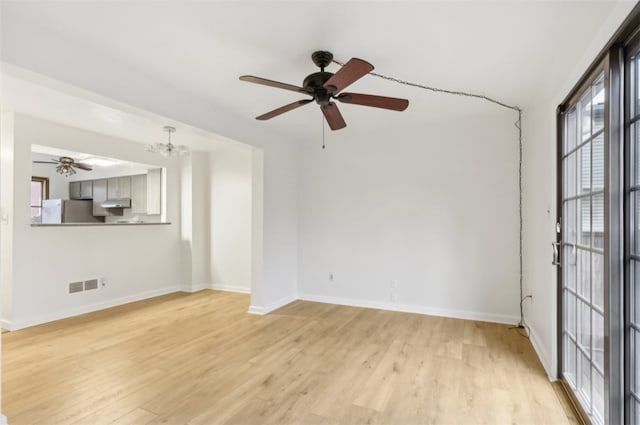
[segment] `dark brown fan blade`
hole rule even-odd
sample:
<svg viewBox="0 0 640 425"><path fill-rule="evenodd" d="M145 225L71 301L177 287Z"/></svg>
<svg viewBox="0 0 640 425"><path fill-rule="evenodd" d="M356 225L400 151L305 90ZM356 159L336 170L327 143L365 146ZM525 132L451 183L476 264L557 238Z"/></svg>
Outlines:
<svg viewBox="0 0 640 425"><path fill-rule="evenodd" d="M242 81L250 82L267 86L304 93L306 91L301 87L275 81L249 75L245 75L238 78Z"/></svg>
<svg viewBox="0 0 640 425"><path fill-rule="evenodd" d="M74 162L72 165L73 167L84 170L89 171L93 170L91 166L87 164Z"/></svg>
<svg viewBox="0 0 640 425"><path fill-rule="evenodd" d="M34 163L51 164L58 164L58 162L56 161L31 161Z"/></svg>
<svg viewBox="0 0 640 425"><path fill-rule="evenodd" d="M336 104L332 102L320 107L332 131L333 130L338 130L347 126Z"/></svg>
<svg viewBox="0 0 640 425"><path fill-rule="evenodd" d="M374 66L363 60L356 58L352 58L329 79L325 83L323 87L328 90L331 94L335 94L339 92L373 70Z"/></svg>
<svg viewBox="0 0 640 425"><path fill-rule="evenodd" d="M403 111L409 106L409 101L405 99L394 98L381 96L363 94L353 93L343 93L335 98L341 102L360 105L381 108L399 111Z"/></svg>
<svg viewBox="0 0 640 425"><path fill-rule="evenodd" d="M303 99L305 100L300 100L287 105L281 107L257 117L255 118L258 120L267 120L279 115L307 104L313 101L313 99Z"/></svg>

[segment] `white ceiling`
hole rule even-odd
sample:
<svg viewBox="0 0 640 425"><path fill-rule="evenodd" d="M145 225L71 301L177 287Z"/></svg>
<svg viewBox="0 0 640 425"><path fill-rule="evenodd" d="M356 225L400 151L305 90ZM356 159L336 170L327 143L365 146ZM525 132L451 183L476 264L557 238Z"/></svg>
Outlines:
<svg viewBox="0 0 640 425"><path fill-rule="evenodd" d="M300 98L296 93L240 82L239 75L250 74L298 85L306 75L317 71L309 57L314 50L330 50L341 62L357 56L372 63L378 72L422 84L489 95L510 104L526 105L539 96L552 94L564 80L604 20L616 5L615 1L513 1L371 2L312 1L282 2L269 1L137 2L1 2L3 26L14 24L3 35L3 46L20 44L21 33L35 30L48 32L109 59L115 68L126 67L204 100L212 105L248 119ZM426 120L476 113L480 101L435 94L367 76L350 87L349 91L408 98L411 103L408 111L400 113L348 105L340 106L349 126L419 126ZM263 123L278 132L298 137L320 127L321 115L316 105L309 105ZM335 72L338 66L333 65L327 70ZM24 44L25 49L38 48Z"/></svg>
<svg viewBox="0 0 640 425"><path fill-rule="evenodd" d="M155 165L141 164L114 158L110 158L86 153L78 152L46 146L31 145L31 161L55 161L63 156L71 157L77 162L90 165L94 170L105 169L109 169L113 167L135 167L144 170L159 168Z"/></svg>

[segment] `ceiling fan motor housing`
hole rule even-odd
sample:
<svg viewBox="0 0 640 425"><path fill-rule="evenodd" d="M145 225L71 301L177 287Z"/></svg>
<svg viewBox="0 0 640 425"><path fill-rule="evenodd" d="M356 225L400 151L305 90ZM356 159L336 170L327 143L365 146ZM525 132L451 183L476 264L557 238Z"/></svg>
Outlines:
<svg viewBox="0 0 640 425"><path fill-rule="evenodd" d="M335 74L323 71L310 74L303 80L303 87L306 92L314 97L314 100L321 105L325 105L329 103L333 91L330 90L332 86L325 88L322 86Z"/></svg>

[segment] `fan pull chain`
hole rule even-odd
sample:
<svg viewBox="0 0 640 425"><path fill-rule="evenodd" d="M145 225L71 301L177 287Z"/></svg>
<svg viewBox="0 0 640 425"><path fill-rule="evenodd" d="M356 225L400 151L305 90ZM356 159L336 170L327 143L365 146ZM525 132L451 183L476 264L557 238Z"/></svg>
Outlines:
<svg viewBox="0 0 640 425"><path fill-rule="evenodd" d="M321 116L322 135L322 149L324 149L326 148L325 143L325 121L323 116Z"/></svg>
<svg viewBox="0 0 640 425"><path fill-rule="evenodd" d="M524 296L523 289L523 209L522 184L523 148L522 125L522 115L523 111L520 107L502 102L482 94L450 90L414 83L385 75L372 72L369 72L370 75L400 84L439 93L466 97L477 98L517 112L518 116L515 126L518 132L518 185L519 197L518 201L519 221L519 265L520 313L520 320L517 325L518 328L526 328L527 334L529 330L527 325L524 320L523 303L530 295ZM332 59L332 62L340 66L344 66L343 62Z"/></svg>

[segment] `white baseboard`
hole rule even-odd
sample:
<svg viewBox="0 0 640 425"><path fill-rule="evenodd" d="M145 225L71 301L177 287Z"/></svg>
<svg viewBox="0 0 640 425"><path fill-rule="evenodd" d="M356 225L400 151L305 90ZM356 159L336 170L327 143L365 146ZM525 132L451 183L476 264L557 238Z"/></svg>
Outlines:
<svg viewBox="0 0 640 425"><path fill-rule="evenodd" d="M550 381L556 381L557 379L555 371L553 367L553 363L549 354L544 348L544 345L541 344L533 328L529 327L529 339L531 343L547 374Z"/></svg>
<svg viewBox="0 0 640 425"><path fill-rule="evenodd" d="M8 423L7 419L5 415L0 415L0 425L8 425Z"/></svg>
<svg viewBox="0 0 640 425"><path fill-rule="evenodd" d="M270 313L298 299L295 295L291 295L283 298L275 302L273 302L265 306L259 306L251 305L249 308L248 313L252 314L261 315L265 315Z"/></svg>
<svg viewBox="0 0 640 425"><path fill-rule="evenodd" d="M206 289L211 289L211 285L207 284L200 284L198 285L193 285L189 287L184 287L183 285L180 289L181 292L192 293L193 293Z"/></svg>
<svg viewBox="0 0 640 425"><path fill-rule="evenodd" d="M3 320L3 328L6 323L10 326L6 329L13 331L54 321L101 310L133 302L168 294L177 292L182 289L178 286L173 286L144 292L101 302L81 306L41 316L23 320L11 321L7 321Z"/></svg>
<svg viewBox="0 0 640 425"><path fill-rule="evenodd" d="M221 284L201 283L203 284L193 285L189 287L180 287L182 292L192 293L207 289L229 292L241 293L250 294L251 292L249 288L237 286Z"/></svg>
<svg viewBox="0 0 640 425"><path fill-rule="evenodd" d="M250 305L248 311L249 314L262 315L266 314L264 311L262 307L254 306L255 305Z"/></svg>
<svg viewBox="0 0 640 425"><path fill-rule="evenodd" d="M249 294L251 293L250 288L243 287L230 285L218 284L213 284L208 287L210 289L223 291L240 293Z"/></svg>
<svg viewBox="0 0 640 425"><path fill-rule="evenodd" d="M1 328L7 330L11 330L11 321L6 319L2 319L1 322ZM0 422L0 425L2 425L2 422Z"/></svg>
<svg viewBox="0 0 640 425"><path fill-rule="evenodd" d="M302 300L325 303L386 310L402 312L446 317L488 322L507 324L515 324L519 322L519 317L515 316L456 310L442 309L423 306L374 301L308 294L300 294L298 298Z"/></svg>

